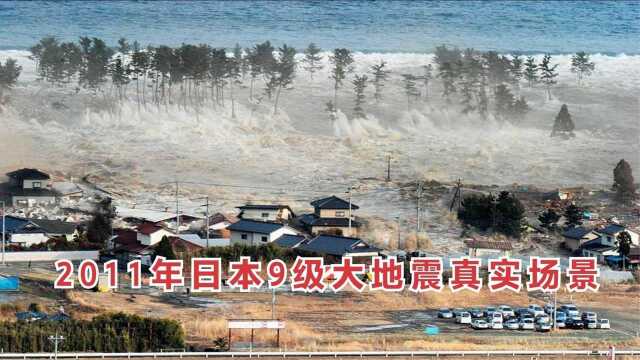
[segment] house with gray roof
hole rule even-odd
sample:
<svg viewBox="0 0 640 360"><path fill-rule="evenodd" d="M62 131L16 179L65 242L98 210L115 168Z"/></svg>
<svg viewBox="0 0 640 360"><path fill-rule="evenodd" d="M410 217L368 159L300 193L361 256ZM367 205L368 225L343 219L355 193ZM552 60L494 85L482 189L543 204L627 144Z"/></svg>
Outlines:
<svg viewBox="0 0 640 360"><path fill-rule="evenodd" d="M600 240L603 245L616 246L617 244L617 238L621 232L626 232L630 235L631 241L633 245L640 245L640 235L636 232L620 224L611 223L607 225L601 229L596 229L595 232L600 236Z"/></svg>
<svg viewBox="0 0 640 360"><path fill-rule="evenodd" d="M296 235L284 234L274 241L274 244L280 247L285 248L292 249L296 248L305 242L308 239L302 235Z"/></svg>
<svg viewBox="0 0 640 360"><path fill-rule="evenodd" d="M49 175L37 169L23 168L6 174L9 181L0 185L0 191L4 196L4 200L16 207L29 207L37 205L44 205L55 204L59 194L51 188L51 180Z"/></svg>
<svg viewBox="0 0 640 360"><path fill-rule="evenodd" d="M345 256L354 257L368 257L377 256L381 250L372 246L358 238L322 234L315 237L307 242L302 244L297 247L300 250L312 253L335 258L340 258Z"/></svg>
<svg viewBox="0 0 640 360"><path fill-rule="evenodd" d="M237 208L240 210L238 217L242 219L287 223L295 217L295 215L291 208L287 205L277 204L247 204Z"/></svg>
<svg viewBox="0 0 640 360"><path fill-rule="evenodd" d="M594 232L594 231L584 227L578 226L579 227L574 227L567 230L562 234L564 238L564 246L568 249L572 251L576 251L580 249L583 244L587 242L598 238L600 236Z"/></svg>
<svg viewBox="0 0 640 360"><path fill-rule="evenodd" d="M353 212L360 207L348 201L335 196L331 196L324 198L315 200L310 203L314 208L314 212L310 214L306 214L300 217L299 221L308 232L314 235L323 233L327 234L329 233L342 236L356 236L358 228L362 225L355 218Z"/></svg>
<svg viewBox="0 0 640 360"><path fill-rule="evenodd" d="M226 228L231 232L231 236L230 245L239 244L253 246L264 245L273 242L277 239L286 234L293 235L298 235L298 232L294 229L282 223L261 221L242 219Z"/></svg>

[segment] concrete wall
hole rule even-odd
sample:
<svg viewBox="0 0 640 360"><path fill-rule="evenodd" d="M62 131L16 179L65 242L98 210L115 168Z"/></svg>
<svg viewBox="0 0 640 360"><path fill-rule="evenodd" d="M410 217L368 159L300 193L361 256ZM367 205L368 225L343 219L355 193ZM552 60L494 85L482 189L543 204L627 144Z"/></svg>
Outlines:
<svg viewBox="0 0 640 360"><path fill-rule="evenodd" d="M242 219L247 219L261 221L277 221L288 220L292 217L291 212L286 208L274 210L262 209L244 209L242 215ZM265 217L261 216L264 214L268 216Z"/></svg>
<svg viewBox="0 0 640 360"><path fill-rule="evenodd" d="M320 217L327 218L348 218L349 214L349 210L347 209L342 210L328 209L321 209L320 212ZM351 212L353 216L354 211L353 208Z"/></svg>
<svg viewBox="0 0 640 360"><path fill-rule="evenodd" d="M30 261L34 262L43 261L54 261L62 259L75 260L82 260L89 259L98 260L99 256L99 250L90 250L88 251L29 251L7 252L5 254L5 262L26 262Z"/></svg>

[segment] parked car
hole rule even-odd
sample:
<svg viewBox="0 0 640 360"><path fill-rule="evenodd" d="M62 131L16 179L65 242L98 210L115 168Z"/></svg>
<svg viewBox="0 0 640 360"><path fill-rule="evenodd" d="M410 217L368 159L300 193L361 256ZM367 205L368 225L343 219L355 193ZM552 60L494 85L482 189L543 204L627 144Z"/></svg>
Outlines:
<svg viewBox="0 0 640 360"><path fill-rule="evenodd" d="M534 330L535 328L534 320L532 319L526 318L528 319L522 319L520 322L520 329L523 330Z"/></svg>
<svg viewBox="0 0 640 360"><path fill-rule="evenodd" d="M442 318L449 319L454 317L453 313L450 309L446 308L442 308L438 311L437 316L438 318Z"/></svg>
<svg viewBox="0 0 640 360"><path fill-rule="evenodd" d="M528 308L517 308L515 311L515 315L520 318L525 314L530 314Z"/></svg>
<svg viewBox="0 0 640 360"><path fill-rule="evenodd" d="M541 332L547 332L551 330L551 324L545 321L537 321L535 325L535 330Z"/></svg>
<svg viewBox="0 0 640 360"><path fill-rule="evenodd" d="M567 328L574 329L582 329L584 328L584 324L580 317L578 316L571 316L570 318L569 316L565 323Z"/></svg>
<svg viewBox="0 0 640 360"><path fill-rule="evenodd" d="M565 304L560 307L560 310L566 313L568 317L575 316L580 316L578 308L575 305L571 304Z"/></svg>
<svg viewBox="0 0 640 360"><path fill-rule="evenodd" d="M536 321L541 321L549 323L551 322L551 317L549 315L545 314L544 315L540 315L536 317Z"/></svg>
<svg viewBox="0 0 640 360"><path fill-rule="evenodd" d="M490 327L491 329L502 330L503 328L503 323L500 319L500 321L493 321L490 323Z"/></svg>
<svg viewBox="0 0 640 360"><path fill-rule="evenodd" d="M528 307L530 313L535 317L540 316L545 314L543 308L538 305L534 304L530 304Z"/></svg>
<svg viewBox="0 0 640 360"><path fill-rule="evenodd" d="M461 313L465 311L463 308L454 308L452 311L454 317L456 317Z"/></svg>
<svg viewBox="0 0 640 360"><path fill-rule="evenodd" d="M519 317L521 320L524 319L530 319L534 320L535 318L533 314L529 312L528 313L528 308L527 311L527 312L522 313Z"/></svg>
<svg viewBox="0 0 640 360"><path fill-rule="evenodd" d="M498 322L502 323L503 321L503 316L501 312L497 311L496 311L491 314L491 315L487 317L487 321L490 322Z"/></svg>
<svg viewBox="0 0 640 360"><path fill-rule="evenodd" d="M584 325L584 328L589 329L597 329L598 327L598 321L594 319L588 319L583 321Z"/></svg>
<svg viewBox="0 0 640 360"><path fill-rule="evenodd" d="M608 319L601 319L599 320L598 321L598 328L603 329L610 329L610 323Z"/></svg>
<svg viewBox="0 0 640 360"><path fill-rule="evenodd" d="M512 320L509 320L504 323L504 327L511 330L518 330L520 327L518 320L514 319L510 319Z"/></svg>
<svg viewBox="0 0 640 360"><path fill-rule="evenodd" d="M552 315L555 309L554 305L550 303L548 303L544 305L544 310L546 314Z"/></svg>
<svg viewBox="0 0 640 360"><path fill-rule="evenodd" d="M474 308L469 310L470 313L473 318L480 318L484 317L484 314L483 310L476 308Z"/></svg>
<svg viewBox="0 0 640 360"><path fill-rule="evenodd" d="M462 324L470 324L472 321L472 317L470 313L465 311L463 312L462 312L456 316L456 322Z"/></svg>
<svg viewBox="0 0 640 360"><path fill-rule="evenodd" d="M556 312L556 320L555 318L556 326L559 328L563 328L566 326L565 322L567 318L565 313L563 312Z"/></svg>
<svg viewBox="0 0 640 360"><path fill-rule="evenodd" d="M481 319L475 319L474 321L473 319L471 326L475 329L487 329L489 328L489 324L485 321Z"/></svg>
<svg viewBox="0 0 640 360"><path fill-rule="evenodd" d="M581 318L583 321L586 320L597 320L597 314L594 312L583 312L581 316Z"/></svg>
<svg viewBox="0 0 640 360"><path fill-rule="evenodd" d="M490 317L496 310L496 308L491 306L485 308L485 315L486 317Z"/></svg>
<svg viewBox="0 0 640 360"><path fill-rule="evenodd" d="M503 318L508 318L515 317L515 313L513 309L509 306L505 305L501 305L498 309L502 314Z"/></svg>

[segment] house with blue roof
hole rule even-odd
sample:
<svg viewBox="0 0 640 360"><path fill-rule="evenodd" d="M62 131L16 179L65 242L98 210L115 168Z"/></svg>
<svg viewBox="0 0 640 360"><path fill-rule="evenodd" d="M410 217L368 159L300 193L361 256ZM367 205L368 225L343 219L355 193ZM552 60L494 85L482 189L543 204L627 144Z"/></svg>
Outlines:
<svg viewBox="0 0 640 360"><path fill-rule="evenodd" d="M314 212L309 214L302 215L299 220L303 227L310 233L314 235L322 233L329 233L342 236L357 236L358 228L362 226L356 219L353 212L360 208L351 202L340 198L336 196L331 196L324 198L315 200L310 203L314 208Z"/></svg>
<svg viewBox="0 0 640 360"><path fill-rule="evenodd" d="M596 232L601 238L600 242L604 245L615 246L617 245L617 238L621 232L626 232L630 235L632 244L635 245L640 245L640 236L637 232L633 231L622 225L613 223L605 226L604 228L596 230Z"/></svg>
<svg viewBox="0 0 640 360"><path fill-rule="evenodd" d="M264 245L273 242L285 234L292 235L298 235L298 231L293 228L281 223L246 219L242 219L226 228L231 232L230 245L239 244L253 246Z"/></svg>
<svg viewBox="0 0 640 360"><path fill-rule="evenodd" d="M582 246L584 244L588 242L599 238L599 235L592 230L581 226L577 226L567 230L562 234L564 238L564 246L568 249L572 251L578 251Z"/></svg>

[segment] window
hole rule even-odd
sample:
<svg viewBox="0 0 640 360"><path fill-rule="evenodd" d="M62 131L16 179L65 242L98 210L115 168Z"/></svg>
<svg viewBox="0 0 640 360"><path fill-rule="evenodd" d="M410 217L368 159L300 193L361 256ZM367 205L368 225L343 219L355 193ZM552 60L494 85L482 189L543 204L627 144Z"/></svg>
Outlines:
<svg viewBox="0 0 640 360"><path fill-rule="evenodd" d="M267 218L269 217L269 213L262 213L261 216L263 218Z"/></svg>
<svg viewBox="0 0 640 360"><path fill-rule="evenodd" d="M268 237L266 236L262 236L261 239L262 242L268 242Z"/></svg>
<svg viewBox="0 0 640 360"><path fill-rule="evenodd" d="M40 188L42 187L42 183L40 182L32 182L32 187L35 188Z"/></svg>
<svg viewBox="0 0 640 360"><path fill-rule="evenodd" d="M336 211L335 214L336 217L345 217L345 211Z"/></svg>
<svg viewBox="0 0 640 360"><path fill-rule="evenodd" d="M241 239L246 240L247 240L248 237L247 234L241 234Z"/></svg>

